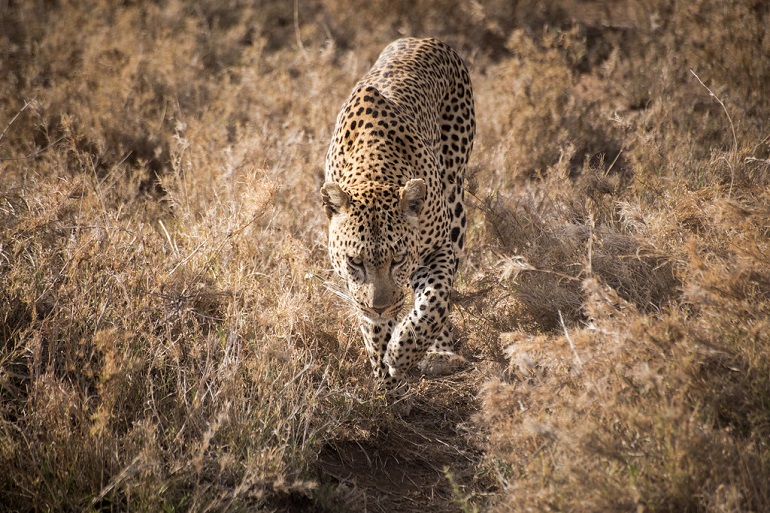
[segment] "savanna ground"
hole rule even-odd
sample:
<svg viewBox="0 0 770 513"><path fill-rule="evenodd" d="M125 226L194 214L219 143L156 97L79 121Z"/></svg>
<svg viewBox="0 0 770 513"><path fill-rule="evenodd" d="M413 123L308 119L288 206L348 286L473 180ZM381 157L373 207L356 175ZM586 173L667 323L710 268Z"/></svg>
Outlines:
<svg viewBox="0 0 770 513"><path fill-rule="evenodd" d="M631 511L770 512L770 32L770 7L762 0L630 1L524 0L352 2L347 0L142 2L28 0L0 2L0 509L7 511ZM467 187L471 224L452 315L469 369L451 377L414 383L411 415L396 415L373 384L352 315L323 285L333 278L325 252L325 221L319 198L324 156L337 111L353 86L389 41L407 35L440 37L468 60L474 81L479 129Z"/></svg>

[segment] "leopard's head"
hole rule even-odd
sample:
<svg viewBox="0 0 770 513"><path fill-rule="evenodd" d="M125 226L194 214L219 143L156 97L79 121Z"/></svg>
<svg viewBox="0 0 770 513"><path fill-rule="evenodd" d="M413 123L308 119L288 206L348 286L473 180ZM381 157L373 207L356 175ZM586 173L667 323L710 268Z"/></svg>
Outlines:
<svg viewBox="0 0 770 513"><path fill-rule="evenodd" d="M423 179L411 179L403 187L369 183L344 187L335 182L326 182L321 189L326 214L329 220L329 257L336 271L346 282L349 293L363 315L371 319L391 319L397 314L404 302L405 291L415 270L418 254L420 231L419 220L426 196L426 185Z"/></svg>

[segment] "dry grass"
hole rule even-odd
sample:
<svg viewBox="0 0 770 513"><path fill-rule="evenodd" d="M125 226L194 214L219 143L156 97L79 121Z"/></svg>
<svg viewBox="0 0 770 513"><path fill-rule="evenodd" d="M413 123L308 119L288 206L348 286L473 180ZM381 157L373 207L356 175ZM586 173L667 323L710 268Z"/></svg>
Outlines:
<svg viewBox="0 0 770 513"><path fill-rule="evenodd" d="M593 1L371 2L365 9L350 1L252 2L42 2L0 4L0 261L0 504L3 510L196 511L770 511L770 186L770 11L762 1ZM413 414L403 418L391 412L369 378L368 364L349 312L320 283L332 278L325 254L325 223L318 198L324 156L337 110L351 88L386 43L402 35L435 35L452 44L472 65L480 135L471 164L469 241L453 312L463 354L475 363L463 374L415 384Z"/></svg>

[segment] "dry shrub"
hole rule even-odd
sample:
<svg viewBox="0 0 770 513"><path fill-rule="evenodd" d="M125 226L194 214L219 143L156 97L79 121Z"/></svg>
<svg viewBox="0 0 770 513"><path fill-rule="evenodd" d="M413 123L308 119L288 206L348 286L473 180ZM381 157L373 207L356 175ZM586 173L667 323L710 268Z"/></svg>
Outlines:
<svg viewBox="0 0 770 513"><path fill-rule="evenodd" d="M733 3L724 7L705 1L685 6L649 2L653 12L666 13L661 22L647 25L632 16L604 60L573 66L570 47L548 45L549 33L519 34L515 44L536 56L498 63L492 70L501 79L482 83L479 111L488 110L495 122L482 137L507 141L489 153L490 168L477 170L475 196L486 221L477 234L495 245L498 276L481 276L478 287L499 280L504 287L488 293L502 301L510 295L517 299L512 311L494 318L509 365L507 371L489 381L481 396L485 402L477 422L491 430L488 462L503 491L494 511L763 511L770 507L770 454L767 450L769 342L767 338L768 288L768 183L767 102L757 97L758 90L767 97L766 64L756 61L766 38L761 28L769 13L757 3ZM502 91L522 75L527 82L523 98L505 96ZM598 133L599 155L584 141ZM570 30L572 37L592 34L590 27ZM750 72L743 68L750 60L758 64ZM615 23L623 20L622 12L614 10ZM527 161L527 148L540 144ZM598 84L598 93L584 86Z"/></svg>
<svg viewBox="0 0 770 513"><path fill-rule="evenodd" d="M496 76L496 96L502 100L490 114L490 121L504 139L504 165L517 171L513 178L520 174L527 178L558 162L570 145L576 142L570 129L576 120L569 117L575 110L575 98L571 93L577 79L571 64L579 59L585 52L585 42L579 38L576 31L565 32L545 30L542 38L535 39L527 35L523 28L512 32L506 45L515 57L503 61L493 72Z"/></svg>
<svg viewBox="0 0 770 513"><path fill-rule="evenodd" d="M401 37L436 37L447 41L472 59L478 54L497 58L506 54L504 45L512 29L516 27L540 28L544 25L561 25L567 22L561 2L540 2L533 0L518 0L513 2L502 0L484 0L472 2L453 0L420 0L416 1L400 0L395 1L375 0L364 6L349 0L324 0L326 14L322 19L335 41L344 48L363 47L370 51L375 52L389 41Z"/></svg>
<svg viewBox="0 0 770 513"><path fill-rule="evenodd" d="M288 343L307 299L302 267L290 267L290 274L263 273L276 266L269 254L261 255L255 245L271 237L255 223L267 216L274 201L274 187L259 174L241 177L244 194L232 194L215 182L208 190L220 199L195 219L187 205L197 204L178 195L180 175L175 174L166 181L177 216L149 225L138 212L115 217L104 211L96 178L86 178L53 209L31 205L25 222L3 237L5 288L32 311L25 324L13 326L5 347L8 366L3 375L4 502L8 507L52 509L154 507L222 507L233 501L266 501L269 493L311 493L302 473L317 441L312 412L319 400L314 374L319 365L310 349ZM255 255L252 269L262 269L262 286L255 289L244 278L251 272L230 263L240 254ZM68 171L37 181L34 196L25 191L30 200L66 179Z"/></svg>
<svg viewBox="0 0 770 513"><path fill-rule="evenodd" d="M3 160L1 258L2 405L1 504L9 509L223 509L311 500L316 492L314 458L324 441L363 401L376 414L384 405L367 386L347 392L350 402L330 400L351 376L365 376L364 357L354 350L347 360L319 359L329 350L324 341L350 346L354 335L339 329L334 307L305 280L308 273L324 273L318 262L322 220L314 210L322 157L336 109L347 86L333 84L336 73L326 70L334 54L317 47L319 58L267 48L268 28L262 31L263 11L240 5L237 21L207 3L195 9L181 2L116 6L99 2L87 7L63 3L51 12L41 3L7 8L18 30L5 34L18 46L4 56L17 73L3 81L3 101L20 115L3 117ZM241 40L254 26L260 35ZM39 14L41 24L23 24Z"/></svg>
<svg viewBox="0 0 770 513"><path fill-rule="evenodd" d="M502 335L511 364L504 378L489 382L482 393L485 402L480 422L492 426L490 465L495 468L505 493L495 511L550 510L599 511L762 511L768 508L770 457L762 441L767 435L767 367L769 362L765 339L750 365L735 347L725 347L716 325L705 328L689 321L684 313L673 311L657 318L640 313L594 276L583 283L586 300L584 307L592 322L587 328L565 328L562 334L535 337L519 331Z"/></svg>
<svg viewBox="0 0 770 513"><path fill-rule="evenodd" d="M598 275L624 298L641 310L652 311L664 307L676 292L679 285L672 263L666 253L647 242L622 202L617 180L607 170L586 166L577 180L571 180L565 165L560 165L534 187L511 198L504 199L499 195L488 200L483 207L487 224L486 230L502 255L498 265L501 291L511 291L522 305L518 315L536 323L541 329L550 330L558 326L560 313L571 319L580 318L584 295L579 284L586 273Z"/></svg>

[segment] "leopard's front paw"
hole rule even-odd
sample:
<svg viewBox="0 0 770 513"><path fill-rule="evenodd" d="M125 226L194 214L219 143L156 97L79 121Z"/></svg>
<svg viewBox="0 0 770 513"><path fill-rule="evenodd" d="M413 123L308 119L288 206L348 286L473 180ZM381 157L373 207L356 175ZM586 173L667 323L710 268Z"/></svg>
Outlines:
<svg viewBox="0 0 770 513"><path fill-rule="evenodd" d="M384 362L388 369L388 377L397 382L400 381L404 381L405 377L404 373L398 366L398 357L389 350L384 357Z"/></svg>
<svg viewBox="0 0 770 513"><path fill-rule="evenodd" d="M420 372L424 375L430 377L436 377L450 375L465 369L468 365L468 361L463 357L450 351L428 351L423 359L418 365Z"/></svg>
<svg viewBox="0 0 770 513"><path fill-rule="evenodd" d="M401 377L396 377L391 375L387 375L379 382L385 395L388 404L393 412L403 416L408 415L411 410L412 400L409 383Z"/></svg>

